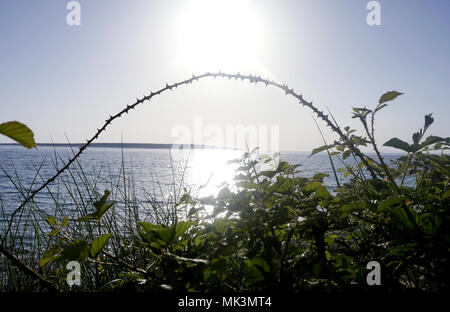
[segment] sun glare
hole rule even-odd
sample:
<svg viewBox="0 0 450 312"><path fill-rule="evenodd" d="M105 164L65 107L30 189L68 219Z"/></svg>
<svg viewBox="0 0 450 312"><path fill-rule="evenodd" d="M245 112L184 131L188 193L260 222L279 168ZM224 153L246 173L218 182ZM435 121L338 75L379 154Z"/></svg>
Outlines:
<svg viewBox="0 0 450 312"><path fill-rule="evenodd" d="M257 71L261 74L266 74L266 70L258 61L258 55L263 47L261 41L263 26L262 22L251 0L229 0L225 1L215 0L191 0L181 11L176 24L177 50L179 54L177 61L194 70L208 71L219 70L229 71L250 70Z"/></svg>
<svg viewBox="0 0 450 312"><path fill-rule="evenodd" d="M241 151L217 149L205 149L201 150L197 150L189 151L188 177L194 184L202 188L195 190L199 192L199 196L217 195L217 194L224 182L231 184L235 175L236 164L229 164L228 161L232 159L237 159L241 157ZM187 154L180 154L183 158L184 160ZM184 150L180 153L186 153Z"/></svg>

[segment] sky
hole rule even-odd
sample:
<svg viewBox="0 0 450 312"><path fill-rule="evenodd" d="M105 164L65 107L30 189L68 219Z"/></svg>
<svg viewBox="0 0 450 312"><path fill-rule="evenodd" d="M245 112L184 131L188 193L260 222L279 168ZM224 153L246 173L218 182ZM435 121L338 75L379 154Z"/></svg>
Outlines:
<svg viewBox="0 0 450 312"><path fill-rule="evenodd" d="M413 132L423 126L423 115L433 113L435 120L429 134L449 136L450 78L450 0L379 0L381 25L367 25L367 0L226 0L159 0L80 0L80 25L67 25L67 15L73 13L66 0L0 0L0 122L15 120L23 122L33 130L37 142L78 143L92 137L108 116L116 113L145 94L196 74L217 71L259 75L286 84L322 109L329 110L342 127L347 126L360 130L358 122L351 118L352 107L374 107L384 92L394 90L404 93L376 116L376 140L381 144L394 136L410 142ZM173 143L187 138L186 131L197 144L222 144L228 128L246 125L250 129L273 129L279 149L308 151L323 144L309 110L275 88L218 78L200 81L154 98L112 123L96 142ZM337 138L323 123L319 122L328 143ZM225 142L241 147L245 145L244 138L238 138ZM0 142L12 142L8 138L0 137Z"/></svg>

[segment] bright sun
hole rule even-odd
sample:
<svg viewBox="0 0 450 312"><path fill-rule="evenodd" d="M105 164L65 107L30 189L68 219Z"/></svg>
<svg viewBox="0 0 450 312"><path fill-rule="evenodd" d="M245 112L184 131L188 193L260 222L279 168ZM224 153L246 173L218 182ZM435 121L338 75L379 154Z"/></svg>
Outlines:
<svg viewBox="0 0 450 312"><path fill-rule="evenodd" d="M250 70L257 71L261 74L266 74L264 67L258 62L258 56L262 48L261 41L263 26L253 3L249 0L191 0L181 11L176 26L176 30L179 57L177 61L194 70L205 70L209 71L218 70L229 71Z"/></svg>

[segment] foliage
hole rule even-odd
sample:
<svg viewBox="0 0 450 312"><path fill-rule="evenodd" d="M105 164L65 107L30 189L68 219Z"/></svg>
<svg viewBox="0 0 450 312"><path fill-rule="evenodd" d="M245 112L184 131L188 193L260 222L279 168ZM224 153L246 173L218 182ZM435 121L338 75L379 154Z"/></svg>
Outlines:
<svg viewBox="0 0 450 312"><path fill-rule="evenodd" d="M127 235L123 235L120 228L111 226L117 218L114 201L109 200L110 191L95 195L89 210L84 211L83 215L71 219L67 216L47 216L48 230L48 248L40 257L39 265L49 280L58 285L64 285L64 265L73 259L82 262L84 272L90 272L95 286L86 290L117 291L172 290L179 291L294 291L321 289L341 291L352 288L366 288L366 264L373 260L380 262L382 269L382 287L389 290L413 288L431 292L448 289L450 278L449 248L450 236L450 190L449 185L450 157L443 152L450 146L450 138L425 135L434 120L431 114L425 116L424 126L412 136L411 144L396 137L386 142L385 146L399 149L406 154L387 165L375 141L374 116L402 93L390 91L381 96L375 109L354 108L352 116L360 121L366 133L359 135L349 127L344 127L340 139L313 150L312 155L326 150L345 165L337 171L344 176L337 189L329 189L323 184L326 174L318 173L311 177L304 177L299 166L280 161L275 168L267 168L266 164L274 160L268 155L258 156L255 151L245 153L241 159L235 160L239 165L234 185L224 186L216 197L198 198L186 189L161 219L156 209L153 220L144 219L137 213L127 220ZM361 146L373 148L376 158L364 153L361 160L354 149ZM412 181L406 186L405 180Z"/></svg>
<svg viewBox="0 0 450 312"><path fill-rule="evenodd" d="M7 122L0 124L0 133L14 140L23 146L29 148L36 147L34 139L34 135L32 131L25 125L19 122L15 121L10 121L12 122Z"/></svg>

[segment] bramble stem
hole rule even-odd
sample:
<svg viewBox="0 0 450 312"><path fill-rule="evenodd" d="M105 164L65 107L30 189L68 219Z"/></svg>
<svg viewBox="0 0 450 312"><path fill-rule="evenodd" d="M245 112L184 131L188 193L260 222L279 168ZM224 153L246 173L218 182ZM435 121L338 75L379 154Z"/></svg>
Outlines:
<svg viewBox="0 0 450 312"><path fill-rule="evenodd" d="M338 126L331 122L327 115L313 105L313 103L305 100L302 95L295 92L286 85L270 80L262 78L259 76L235 74L229 74L220 72L212 73L208 72L197 76L193 75L191 78L180 81L170 85L169 84L155 92L152 92L148 95L136 100L133 104L127 106L122 110L114 115L111 115L105 122L101 128L97 129L97 131L79 150L62 168L57 171L55 175L50 178L38 188L31 192L18 208L12 213L6 233L6 236L9 233L14 217L29 201L33 199L35 195L45 188L51 183L73 163L93 141L97 139L102 132L104 132L111 122L133 109L138 105L150 100L155 96L183 85L187 85L204 78L211 77L215 78L218 77L246 81L257 84L258 82L275 87L284 91L286 95L290 95L299 101L300 104L309 108L332 129L332 131L338 134L342 140L344 140L351 151L356 154L366 167L373 179L377 179L377 176L373 169L368 163L361 151L353 144Z"/></svg>

